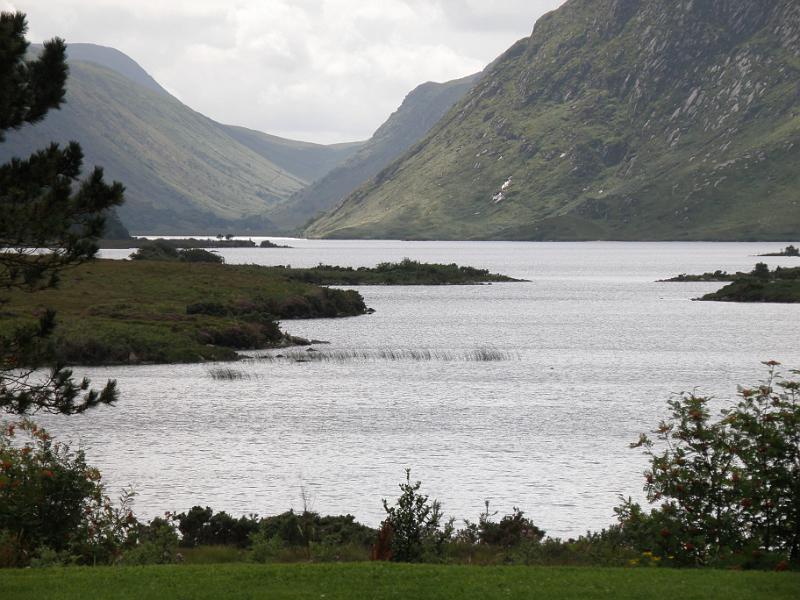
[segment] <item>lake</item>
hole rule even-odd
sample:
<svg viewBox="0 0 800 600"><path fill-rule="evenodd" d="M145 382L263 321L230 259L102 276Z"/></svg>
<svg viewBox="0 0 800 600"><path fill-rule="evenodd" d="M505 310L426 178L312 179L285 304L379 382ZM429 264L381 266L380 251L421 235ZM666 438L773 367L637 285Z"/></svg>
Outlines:
<svg viewBox="0 0 800 600"><path fill-rule="evenodd" d="M722 287L716 283L659 283L655 280L685 272L751 270L760 259L772 266L800 264L798 259L754 257L783 247L775 243L570 243L319 241L289 239L290 249L221 249L228 263L369 266L406 257L429 262L457 262L531 281L480 286L358 288L375 314L339 320L286 321L282 326L292 334L331 342L317 350L363 352L366 358L326 362L250 361L229 366L246 374L246 379L222 381L211 378L212 365L169 365L75 369L97 382L117 378L121 394L119 405L72 417L41 416L37 419L59 437L81 445L114 491L124 484L136 485L136 514L147 517L201 505L238 514L273 514L305 505L324 514L350 513L373 527L383 518L381 498L395 499L406 467L423 483L423 491L442 501L445 514L476 521L487 498L499 516L519 507L552 536L570 536L612 524L619 494L641 498L644 457L627 445L665 416L669 394L696 388L720 398L733 398L737 384L754 384L766 374L761 361L776 359L790 368L800 368L800 305L701 303L690 299ZM431 351L432 360L382 359L385 350ZM465 360L475 349L497 350L503 360L480 362ZM122 259L131 251L103 251L103 256Z"/></svg>

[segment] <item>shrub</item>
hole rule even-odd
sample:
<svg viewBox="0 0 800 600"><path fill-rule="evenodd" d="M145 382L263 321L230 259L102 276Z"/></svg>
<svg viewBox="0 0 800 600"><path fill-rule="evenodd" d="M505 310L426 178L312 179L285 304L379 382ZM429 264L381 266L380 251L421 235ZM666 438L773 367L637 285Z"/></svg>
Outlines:
<svg viewBox="0 0 800 600"><path fill-rule="evenodd" d="M373 529L357 523L352 515L336 516L321 516L317 513L306 510L298 513L291 510L281 514L264 518L259 523L258 530L250 535L251 551L250 559L256 562L269 562L296 559L302 557L306 560L330 561L347 560L363 560L367 558L369 545L377 532Z"/></svg>
<svg viewBox="0 0 800 600"><path fill-rule="evenodd" d="M252 349L265 346L268 338L264 335L261 327L256 324L242 322L220 329L213 329L201 331L198 337L201 342L236 349Z"/></svg>
<svg viewBox="0 0 800 600"><path fill-rule="evenodd" d="M121 563L131 565L158 564L168 564L177 562L178 556L177 549L179 540L170 516L166 518L157 517L146 525L140 525L135 532L135 544L122 555Z"/></svg>
<svg viewBox="0 0 800 600"><path fill-rule="evenodd" d="M706 564L729 560L747 553L772 553L796 561L800 560L800 382L782 379L775 370L779 363L770 361L767 379L757 386L739 389L737 403L722 411L719 419L711 419L709 407L710 398L693 394L684 394L669 401L671 418L661 423L655 432L657 444L644 434L634 446L644 448L651 465L645 473L645 489L649 502L661 504L647 515L636 503L626 502L616 510L623 528L637 547L673 557L680 563Z"/></svg>
<svg viewBox="0 0 800 600"><path fill-rule="evenodd" d="M186 262L199 263L197 262L208 263L224 263L224 258L216 253L200 248L189 248L178 251L180 261Z"/></svg>
<svg viewBox="0 0 800 600"><path fill-rule="evenodd" d="M767 264L762 262L758 262L750 274L756 277L765 279L770 277L770 272L769 268Z"/></svg>
<svg viewBox="0 0 800 600"><path fill-rule="evenodd" d="M426 558L430 559L441 553L444 543L449 540L453 532L452 520L442 526L441 504L437 500L429 501L428 496L418 493L422 482L410 483L410 469L406 469L406 481L399 484L401 494L394 506L390 506L384 498L383 505L387 515L385 523L391 530L391 560L403 562L418 562Z"/></svg>
<svg viewBox="0 0 800 600"><path fill-rule="evenodd" d="M506 515L497 523L491 521L488 517L488 501L486 507L486 518L481 518L478 529L478 538L481 543L509 548L518 546L524 542L538 543L543 539L545 532L534 525L532 521L525 517L523 511L514 507L512 515Z"/></svg>
<svg viewBox="0 0 800 600"><path fill-rule="evenodd" d="M264 530L258 530L252 534L250 539L251 547L249 557L252 562L262 563L273 562L277 560L285 547L284 543L279 537L275 536L270 537Z"/></svg>
<svg viewBox="0 0 800 600"><path fill-rule="evenodd" d="M241 517L237 519L223 511L215 514L211 508L207 507L194 506L188 513L182 513L175 516L182 538L180 544L185 547L193 547L201 545L234 545L245 548L250 542L250 535L258 529L258 521L255 515Z"/></svg>
<svg viewBox="0 0 800 600"><path fill-rule="evenodd" d="M76 562L93 564L114 562L118 558L131 530L137 525L130 509L133 494L125 491L116 507L104 493L99 472L87 465L82 451L72 451L67 444L54 442L48 433L27 419L17 423L5 424L0 434L0 558L5 564L26 565L37 555L46 557L72 555Z"/></svg>
<svg viewBox="0 0 800 600"><path fill-rule="evenodd" d="M157 240L142 244L134 253L129 256L131 260L174 261L179 260L179 254L174 245L162 240Z"/></svg>

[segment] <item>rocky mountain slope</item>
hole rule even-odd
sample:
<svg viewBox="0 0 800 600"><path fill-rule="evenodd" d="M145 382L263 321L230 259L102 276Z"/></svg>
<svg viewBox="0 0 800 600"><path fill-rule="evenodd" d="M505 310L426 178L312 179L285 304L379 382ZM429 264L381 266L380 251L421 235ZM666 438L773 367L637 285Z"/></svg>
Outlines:
<svg viewBox="0 0 800 600"><path fill-rule="evenodd" d="M432 129L431 134L351 196L335 211L309 226L309 236L477 239L797 239L800 227L800 2L789 0L568 0L561 8L539 19L531 36L514 45L490 67L474 88Z"/></svg>
<svg viewBox="0 0 800 600"><path fill-rule="evenodd" d="M297 225L303 224L310 218L334 208L356 189L374 176L425 136L450 108L464 96L479 78L478 74L444 83L427 82L419 86L408 94L401 105L359 150L345 162L308 187L294 194L282 210L306 217Z"/></svg>
<svg viewBox="0 0 800 600"><path fill-rule="evenodd" d="M218 123L194 111L170 95L135 62L114 49L88 44L73 44L68 47L70 71L65 105L58 111L52 111L43 123L11 133L0 147L0 162L14 156L26 156L50 142L80 141L87 166L102 164L109 178L119 180L126 186L126 202L118 211L123 222L133 233L169 234L234 232L275 233L288 229L285 212L276 220L270 214L294 193L325 173L358 149L358 145L325 146L292 141Z"/></svg>

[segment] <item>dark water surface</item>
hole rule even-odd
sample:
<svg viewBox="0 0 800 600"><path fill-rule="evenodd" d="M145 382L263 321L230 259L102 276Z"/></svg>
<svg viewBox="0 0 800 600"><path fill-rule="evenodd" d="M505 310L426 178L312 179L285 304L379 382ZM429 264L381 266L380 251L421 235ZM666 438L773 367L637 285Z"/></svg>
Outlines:
<svg viewBox="0 0 800 600"><path fill-rule="evenodd" d="M373 265L404 258L471 265L531 280L527 283L461 287L359 287L375 314L351 319L284 322L292 334L331 341L319 350L363 352L368 358L325 362L255 361L230 366L249 378L219 382L209 374L215 365L171 365L75 370L96 379L117 378L122 397L118 406L71 418L45 417L39 419L57 435L81 444L114 489L132 482L138 491L136 512L147 517L200 504L237 514L271 514L302 506L303 488L313 509L323 513L350 513L374 526L382 519L381 497L394 498L405 466L455 517L477 519L486 498L502 515L518 505L551 535L574 535L611 524L618 494L640 496L644 459L627 445L665 416L669 394L697 387L720 398L732 397L738 384L753 384L766 373L759 361L772 359L800 368L800 305L755 305L691 302L692 298L721 287L715 283L666 284L654 280L685 272L750 270L759 259L773 266L800 264L784 258L756 259L755 254L779 249L780 244L720 243L548 243L325 241L286 240L294 249L222 249L228 263ZM386 360L380 354L386 350L431 350L433 360ZM506 360L479 363L462 359L478 347L499 351ZM122 258L130 251L105 251L104 256Z"/></svg>

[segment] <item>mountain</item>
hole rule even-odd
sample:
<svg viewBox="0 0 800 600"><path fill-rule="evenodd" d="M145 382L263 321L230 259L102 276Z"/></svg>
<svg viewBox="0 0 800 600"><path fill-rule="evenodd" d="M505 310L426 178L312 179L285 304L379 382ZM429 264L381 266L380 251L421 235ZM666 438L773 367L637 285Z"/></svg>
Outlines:
<svg viewBox="0 0 800 600"><path fill-rule="evenodd" d="M224 129L230 136L246 147L266 158L278 166L308 182L312 182L324 176L349 158L363 146L365 142L355 142L326 145L290 140L254 130L238 126L224 125Z"/></svg>
<svg viewBox="0 0 800 600"><path fill-rule="evenodd" d="M126 187L126 202L118 211L123 223L135 234L147 233L162 234L233 232L274 233L286 230L285 212L276 220L270 214L296 192L356 151L359 145L326 146L296 142L216 123L173 98L133 61L116 50L88 44L71 44L68 48L70 73L65 104L59 111L51 111L42 123L10 133L0 148L0 162L15 156L26 156L50 142L80 141L85 154L85 166L102 165L109 179L122 181Z"/></svg>
<svg viewBox="0 0 800 600"><path fill-rule="evenodd" d="M169 96L170 94L137 63L125 54L113 48L87 43L69 43L67 51L68 65L75 61L91 62L112 70L132 81L157 93ZM33 45L33 51L38 52L42 46Z"/></svg>
<svg viewBox="0 0 800 600"><path fill-rule="evenodd" d="M352 192L370 179L424 137L449 109L465 95L478 79L478 74L445 83L428 82L419 86L408 94L399 108L349 159L309 186L295 193L282 209L303 218L296 223L300 225L316 215L334 208Z"/></svg>
<svg viewBox="0 0 800 600"><path fill-rule="evenodd" d="M713 240L796 239L800 231L800 5L794 0L568 0L561 8L539 19L530 37L519 41L490 66L475 87L411 150L346 199L339 209L313 223L307 230L309 236L468 239L709 239Z"/></svg>

